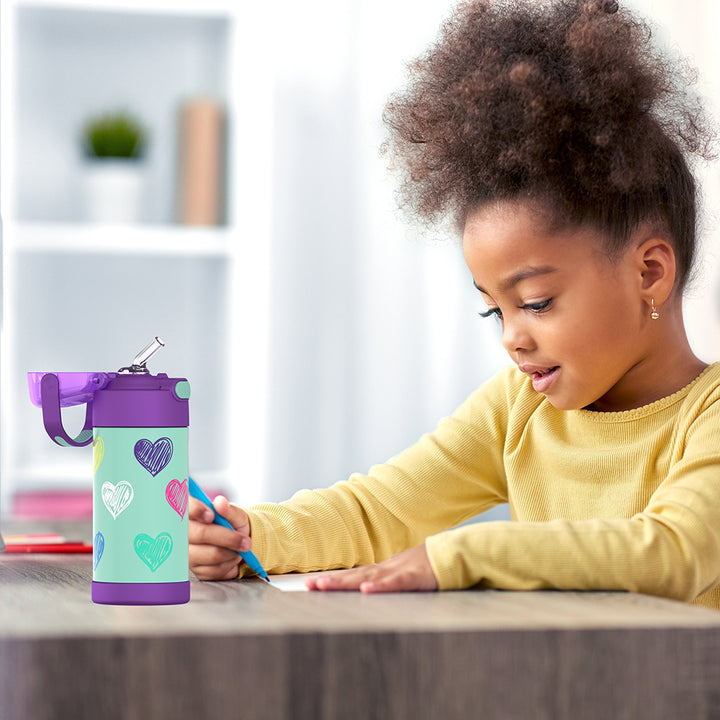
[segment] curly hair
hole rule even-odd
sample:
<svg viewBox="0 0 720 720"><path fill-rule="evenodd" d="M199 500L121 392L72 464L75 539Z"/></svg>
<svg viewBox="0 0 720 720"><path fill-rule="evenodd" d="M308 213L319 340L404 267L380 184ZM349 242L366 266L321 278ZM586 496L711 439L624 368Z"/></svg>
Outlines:
<svg viewBox="0 0 720 720"><path fill-rule="evenodd" d="M518 198L541 200L557 223L591 223L605 234L611 255L625 247L633 230L643 221L659 222L674 244L678 268L678 284L682 289L691 270L696 244L696 187L688 162L690 155L711 158L714 137L704 122L699 100L690 94L689 69L665 57L651 45L651 29L612 0L478 0L462 3L445 23L435 44L410 65L408 86L388 100L383 117L391 133L383 148L401 174L400 203L429 225L449 216L461 227L468 212L490 201Z"/></svg>

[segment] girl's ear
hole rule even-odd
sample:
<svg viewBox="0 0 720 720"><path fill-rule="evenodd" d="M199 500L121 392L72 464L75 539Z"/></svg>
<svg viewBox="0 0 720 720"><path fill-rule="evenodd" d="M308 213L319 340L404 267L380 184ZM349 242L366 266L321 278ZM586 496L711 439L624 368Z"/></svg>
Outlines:
<svg viewBox="0 0 720 720"><path fill-rule="evenodd" d="M645 241L637 247L636 253L637 265L640 275L640 291L649 305L652 298L657 306L663 303L671 296L675 284L676 272L676 262L674 249L670 243L660 238L654 237Z"/></svg>

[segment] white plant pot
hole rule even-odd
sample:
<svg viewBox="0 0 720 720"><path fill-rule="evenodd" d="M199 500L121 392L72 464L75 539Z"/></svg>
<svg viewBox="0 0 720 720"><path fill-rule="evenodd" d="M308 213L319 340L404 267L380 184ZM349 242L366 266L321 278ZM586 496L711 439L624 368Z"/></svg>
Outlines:
<svg viewBox="0 0 720 720"><path fill-rule="evenodd" d="M144 221L145 171L143 163L135 159L109 158L87 161L84 171L84 198L85 218L88 222L133 224Z"/></svg>

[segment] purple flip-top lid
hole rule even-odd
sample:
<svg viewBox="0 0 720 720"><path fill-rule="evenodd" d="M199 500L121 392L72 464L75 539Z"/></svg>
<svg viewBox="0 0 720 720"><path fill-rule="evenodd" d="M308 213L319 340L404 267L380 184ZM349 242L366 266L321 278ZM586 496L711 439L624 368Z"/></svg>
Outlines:
<svg viewBox="0 0 720 720"><path fill-rule="evenodd" d="M92 412L92 423L94 427L187 427L189 423L189 408L190 386L186 378L170 378L165 374L127 374L107 373L108 383L94 394Z"/></svg>
<svg viewBox="0 0 720 720"><path fill-rule="evenodd" d="M101 372L58 372L53 374L58 378L58 394L61 407L67 407L86 403L92 400L96 392L106 386L108 381L108 374ZM41 391L42 379L48 372L28 372L28 382L31 402L37 407L42 408L42 395Z"/></svg>

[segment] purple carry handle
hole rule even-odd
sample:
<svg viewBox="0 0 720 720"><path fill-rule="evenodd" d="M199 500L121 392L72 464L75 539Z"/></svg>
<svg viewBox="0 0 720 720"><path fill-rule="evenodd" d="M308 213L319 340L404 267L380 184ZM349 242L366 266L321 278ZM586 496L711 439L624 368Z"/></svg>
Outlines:
<svg viewBox="0 0 720 720"><path fill-rule="evenodd" d="M55 443L62 446L81 447L91 444L93 437L93 425L92 400L87 402L85 420L83 428L75 438L71 438L64 429L61 416L59 380L55 374L47 373L41 379L41 392L43 423L48 434Z"/></svg>

